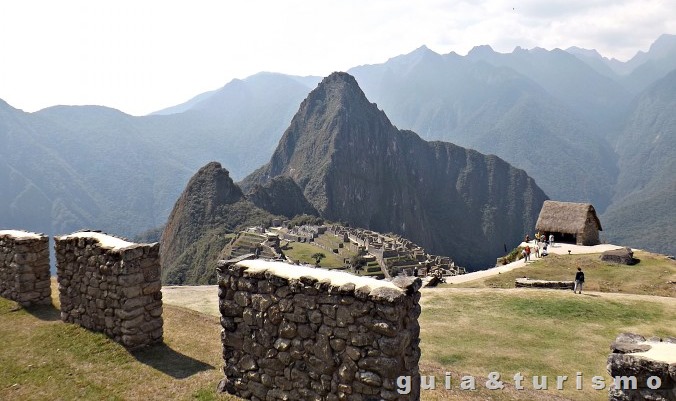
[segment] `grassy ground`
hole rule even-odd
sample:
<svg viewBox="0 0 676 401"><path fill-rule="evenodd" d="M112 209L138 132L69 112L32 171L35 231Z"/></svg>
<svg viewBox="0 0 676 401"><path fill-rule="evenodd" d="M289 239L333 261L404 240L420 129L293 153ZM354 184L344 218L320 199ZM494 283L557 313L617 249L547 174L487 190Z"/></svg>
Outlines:
<svg viewBox="0 0 676 401"><path fill-rule="evenodd" d="M607 391L591 390L591 377L598 374L607 378L605 366L610 344L619 332L630 331L649 336L676 336L676 299L612 293L575 295L568 291L545 291L524 289L458 288L423 289L421 324L421 374L437 376L437 390L422 391L422 400L607 400ZM217 308L204 306L209 302L197 302L195 298L208 297L215 303L216 293L213 287L199 287L191 295L188 288L173 289L165 288L165 344L132 354L100 334L90 332L74 325L61 323L56 307L22 310L13 302L0 298L0 399L108 399L112 400L161 399L236 400L215 394L215 387L222 376L222 362ZM489 372L499 372L508 385L504 390L487 390L484 385ZM459 391L459 375L473 375L477 381L477 391ZM532 378L535 374L549 376L549 391L532 390ZM524 390L515 390L511 384L515 372L520 372L526 377ZM569 375L563 391L554 390L556 375ZM583 391L574 390L574 377L578 371L583 373ZM212 314L207 315L169 304L182 302ZM450 391L443 388L445 372L452 372L452 387ZM182 292L177 298L169 295L173 290Z"/></svg>
<svg viewBox="0 0 676 401"><path fill-rule="evenodd" d="M633 296L574 295L567 291L468 289L435 289L424 291L422 299L421 342L423 366L436 367L453 372L485 377L491 372L499 372L510 384L515 373L520 372L527 377L525 388L532 388L532 375L549 375L550 389L555 387L552 382L558 374L570 377L563 391L550 390L545 399L561 396L574 400L608 400L607 391L591 390L591 377L597 375L606 377L606 361L611 343L619 333L627 331L653 336L676 336L676 299L641 297L640 301ZM583 373L583 391L575 390L574 379L578 371ZM492 399L515 399L508 392L492 391ZM523 399L534 399L532 394Z"/></svg>
<svg viewBox="0 0 676 401"><path fill-rule="evenodd" d="M663 256L645 252L637 251L634 256L641 260L637 265L629 266L607 263L601 261L598 254L576 255L557 255L551 254L545 258L537 259L528 266L494 276L461 284L447 285L452 287L469 288L514 288L514 279L521 277L548 280L573 280L578 266L585 272L585 280L584 289L590 291L613 292L640 294L676 297L676 271L676 262Z"/></svg>
<svg viewBox="0 0 676 401"><path fill-rule="evenodd" d="M321 260L320 266L327 268L336 268L343 267L344 263L342 258L336 255L331 252L311 244L305 243L294 242L289 244L289 246L283 250L286 256L287 256L302 263L315 264L315 260L310 256L316 253L323 253L326 257Z"/></svg>
<svg viewBox="0 0 676 401"><path fill-rule="evenodd" d="M0 400L164 400L168 399L233 400L237 398L216 395L215 387L222 375L220 369L222 365L218 319L181 308L164 306L165 343L141 352L131 353L101 334L90 332L75 325L61 323L57 309L44 307L25 310L17 308L16 303L0 298L0 335L3 345L0 349Z"/></svg>

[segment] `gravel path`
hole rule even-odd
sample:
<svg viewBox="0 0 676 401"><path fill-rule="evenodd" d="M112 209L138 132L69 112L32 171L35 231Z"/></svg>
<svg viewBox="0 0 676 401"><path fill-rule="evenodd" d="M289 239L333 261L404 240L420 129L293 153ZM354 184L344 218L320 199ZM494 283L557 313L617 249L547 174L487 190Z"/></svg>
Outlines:
<svg viewBox="0 0 676 401"><path fill-rule="evenodd" d="M521 259L506 265L495 267L484 270L473 272L458 276L446 277L446 282L455 284L467 282L496 275L502 273L507 272L526 265L526 262ZM619 246L608 244L604 244L593 246L581 246L569 244L556 244L548 247L549 253L556 254L568 254L569 249L572 254L578 254L601 253L608 250L623 248ZM521 243L520 246L525 247L527 243ZM533 253L532 260L537 260ZM532 243L528 244L533 247Z"/></svg>

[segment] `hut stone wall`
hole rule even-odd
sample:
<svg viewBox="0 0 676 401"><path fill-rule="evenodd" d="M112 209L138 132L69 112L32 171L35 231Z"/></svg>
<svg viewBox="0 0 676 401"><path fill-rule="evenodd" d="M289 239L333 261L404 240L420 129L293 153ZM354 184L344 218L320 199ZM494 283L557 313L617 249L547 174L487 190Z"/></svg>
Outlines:
<svg viewBox="0 0 676 401"><path fill-rule="evenodd" d="M583 228L577 235L577 245L591 246L596 245L600 243L599 232L593 216L591 216L591 212L587 215L587 219Z"/></svg>
<svg viewBox="0 0 676 401"><path fill-rule="evenodd" d="M320 269L257 260L234 263L219 262L219 305L221 313L222 337L225 378L220 383L219 390L252 400L393 400L419 400L419 349L420 279L399 277L391 283ZM410 376L411 390L410 394L399 394L396 379L401 376Z"/></svg>
<svg viewBox="0 0 676 401"><path fill-rule="evenodd" d="M159 244L140 244L128 243L120 239L96 233L77 233L69 236L55 238L56 257L61 307L61 319L65 322L77 324L93 331L101 332L128 348L135 348L163 341L162 300L160 274Z"/></svg>
<svg viewBox="0 0 676 401"><path fill-rule="evenodd" d="M2 230L0 234L0 296L13 300L24 306L29 306L35 304L51 304L51 291L49 253L49 237L39 234L10 230Z"/></svg>

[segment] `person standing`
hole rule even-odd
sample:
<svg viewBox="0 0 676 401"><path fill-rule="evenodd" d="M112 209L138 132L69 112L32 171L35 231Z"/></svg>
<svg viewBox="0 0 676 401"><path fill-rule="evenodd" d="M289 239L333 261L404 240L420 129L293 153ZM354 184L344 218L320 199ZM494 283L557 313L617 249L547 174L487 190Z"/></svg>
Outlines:
<svg viewBox="0 0 676 401"><path fill-rule="evenodd" d="M549 245L552 246L554 245L554 236L555 235L551 234L549 236Z"/></svg>
<svg viewBox="0 0 676 401"><path fill-rule="evenodd" d="M579 290L579 294L581 294L584 281L585 281L584 273L582 271L580 267L577 268L578 272L576 274L575 278L574 293L577 293Z"/></svg>
<svg viewBox="0 0 676 401"><path fill-rule="evenodd" d="M531 248L528 244L525 248L526 256L526 261L530 261Z"/></svg>

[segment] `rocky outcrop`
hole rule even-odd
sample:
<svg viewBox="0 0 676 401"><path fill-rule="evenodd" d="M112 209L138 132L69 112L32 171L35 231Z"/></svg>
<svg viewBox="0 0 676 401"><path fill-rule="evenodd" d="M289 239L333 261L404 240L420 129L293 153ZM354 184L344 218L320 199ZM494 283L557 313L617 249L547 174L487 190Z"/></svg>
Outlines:
<svg viewBox="0 0 676 401"><path fill-rule="evenodd" d="M402 278L389 282L354 276L345 273L259 260L252 260L231 264L222 261L219 267L219 305L221 313L222 336L225 378L220 382L219 389L251 400L296 400L305 399L333 401L342 400L418 400L420 379L418 365L420 354L418 317L420 313L420 279ZM399 394L396 379L408 375L411 385L409 394Z"/></svg>
<svg viewBox="0 0 676 401"><path fill-rule="evenodd" d="M55 244L57 263L57 277L59 284L61 318L64 322L77 324L92 331L102 332L114 340L131 349L137 348L162 341L163 333L162 302L159 255L159 244L140 244L130 243L118 238L95 232L80 232L73 234L55 238Z"/></svg>
<svg viewBox="0 0 676 401"><path fill-rule="evenodd" d="M302 190L298 186L291 178L280 176L273 179L264 185L256 184L247 195L247 198L255 205L273 214L292 218L297 215L318 215L317 211L308 201L303 194Z"/></svg>
<svg viewBox="0 0 676 401"><path fill-rule="evenodd" d="M204 166L191 178L186 187L174 206L163 232L160 251L164 266L170 266L188 245L202 235L206 228L216 220L215 216L222 207L238 202L244 198L243 194L239 187L234 184L227 170L221 167L220 163L212 162Z"/></svg>
<svg viewBox="0 0 676 401"><path fill-rule="evenodd" d="M13 230L0 230L0 296L13 300L24 306L29 306L35 304L51 304L51 293L49 247L49 239L46 235Z"/></svg>
<svg viewBox="0 0 676 401"><path fill-rule="evenodd" d="M227 243L226 234L248 225L258 225L270 220L275 216L257 207L245 198L240 188L232 181L227 170L216 162L211 162L203 167L191 178L182 194L177 201L162 233L160 251L162 263L162 278L165 283L176 284L213 284L216 280L215 272L218 255Z"/></svg>
<svg viewBox="0 0 676 401"><path fill-rule="evenodd" d="M431 253L450 256L461 265L480 267L491 265L506 244L517 244L525 232L531 231L546 195L524 171L515 168L496 156L489 156L448 143L440 142L426 142L413 132L399 130L391 124L386 115L367 99L352 76L344 73L334 73L325 79L305 100L283 136L269 163L247 177L242 184L245 189L267 183L277 176L286 176L293 179L322 217L377 231L397 233L423 246Z"/></svg>
<svg viewBox="0 0 676 401"><path fill-rule="evenodd" d="M633 251L629 248L621 248L619 249L604 251L600 257L602 261L607 262L620 264L627 265L633 265L639 262L639 260L633 257Z"/></svg>
<svg viewBox="0 0 676 401"><path fill-rule="evenodd" d="M611 346L611 354L608 359L607 370L613 381L609 390L609 401L630 401L647 400L676 401L676 360L674 356L676 352L676 338L668 338L662 339L655 337L648 339L639 335L628 333L623 333L618 336Z"/></svg>

